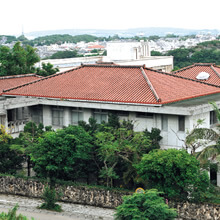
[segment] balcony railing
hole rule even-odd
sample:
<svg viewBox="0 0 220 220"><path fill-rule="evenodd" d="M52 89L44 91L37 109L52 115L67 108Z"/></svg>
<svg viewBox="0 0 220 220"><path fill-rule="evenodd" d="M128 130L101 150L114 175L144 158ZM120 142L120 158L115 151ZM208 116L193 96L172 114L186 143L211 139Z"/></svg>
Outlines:
<svg viewBox="0 0 220 220"><path fill-rule="evenodd" d="M25 120L21 120L9 121L8 124L8 129L10 134L17 133L24 131L24 127L25 125L28 121L28 119L23 119Z"/></svg>

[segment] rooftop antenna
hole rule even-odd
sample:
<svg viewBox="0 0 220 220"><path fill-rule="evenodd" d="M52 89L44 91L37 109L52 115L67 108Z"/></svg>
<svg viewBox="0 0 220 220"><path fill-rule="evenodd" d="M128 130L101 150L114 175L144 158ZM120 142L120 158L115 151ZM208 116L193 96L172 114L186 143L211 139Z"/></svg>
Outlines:
<svg viewBox="0 0 220 220"><path fill-rule="evenodd" d="M22 23L22 36L24 36L24 28Z"/></svg>

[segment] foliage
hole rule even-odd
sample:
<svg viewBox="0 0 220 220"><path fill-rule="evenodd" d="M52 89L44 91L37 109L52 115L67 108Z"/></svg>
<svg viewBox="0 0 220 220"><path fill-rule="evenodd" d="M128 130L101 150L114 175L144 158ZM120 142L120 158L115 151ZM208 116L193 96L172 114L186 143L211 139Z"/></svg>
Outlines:
<svg viewBox="0 0 220 220"><path fill-rule="evenodd" d="M217 161L220 161L220 136L218 128L216 131L213 129L205 128L201 128L197 127L204 121L200 119L200 122L198 121L196 126L195 127L186 137L185 143L187 148L191 148L192 154L196 155L199 160L204 163L208 160L212 160L217 159ZM220 121L220 112L216 103L211 102L210 104L211 104L216 113L217 119L219 123ZM200 152L196 153L196 151L201 147L203 148Z"/></svg>
<svg viewBox="0 0 220 220"><path fill-rule="evenodd" d="M84 131L82 127L76 126L69 126L61 130L53 131L49 132L45 132L42 137L40 137L38 142L32 151L31 158L34 163L34 169L38 177L49 178L52 183L50 184L54 184L55 179L62 179L66 180L70 179L72 180L80 178L84 176L88 173L89 166L88 165L91 159L91 154L94 147L90 144L92 139L90 135Z"/></svg>
<svg viewBox="0 0 220 220"><path fill-rule="evenodd" d="M194 63L214 63L218 65L220 65L220 45L219 41L214 40L216 41L211 41L203 42L194 47L188 48L180 48L168 51L168 52L163 55L171 56L174 56L174 69L177 70L193 64Z"/></svg>
<svg viewBox="0 0 220 220"><path fill-rule="evenodd" d="M152 190L145 191L145 193L134 193L133 195L129 196L124 196L123 199L123 203L119 206L116 209L116 220L143 220L141 219L150 220L171 220L177 217L177 213L175 209L170 209L168 205L164 202L164 199L159 195L163 193L161 193L154 189L150 189Z"/></svg>
<svg viewBox="0 0 220 220"><path fill-rule="evenodd" d="M36 74L46 77L47 76L52 75L59 71L59 69L57 68L53 68L53 65L50 63L44 64L46 63L42 63L42 68L37 68L36 70Z"/></svg>
<svg viewBox="0 0 220 220"><path fill-rule="evenodd" d="M53 59L57 59L70 58L79 57L79 56L76 50L72 51L59 51L55 53L50 57L48 58Z"/></svg>
<svg viewBox="0 0 220 220"><path fill-rule="evenodd" d="M35 71L34 64L39 61L39 57L36 53L36 49L32 48L31 46L27 45L24 47L21 46L20 42L15 43L15 44L12 49L9 48L5 46L0 47L0 64L1 62L0 69L0 74L3 75L16 75L23 74L32 73Z"/></svg>
<svg viewBox="0 0 220 220"><path fill-rule="evenodd" d="M152 50L151 52L151 56L163 56L163 54L162 53L158 51L154 51Z"/></svg>
<svg viewBox="0 0 220 220"><path fill-rule="evenodd" d="M38 141L38 139L44 132L43 128L44 128L43 124L39 124L38 127L34 122L30 121L24 127L24 132L22 132L20 133L19 138L14 139L10 147L10 149L14 150L19 154L25 157L27 164L27 175L30 176L31 161L30 160L30 154Z"/></svg>
<svg viewBox="0 0 220 220"><path fill-rule="evenodd" d="M19 214L17 217L16 213L18 208L18 205L15 205L12 210L11 208L8 212L9 213L7 213L4 212L0 213L0 220L28 220L28 218L27 217L22 215L23 214ZM34 220L34 218L31 218L31 220Z"/></svg>
<svg viewBox="0 0 220 220"><path fill-rule="evenodd" d="M16 174L14 173L18 172L16 171L22 168L22 164L24 160L25 159L21 156L17 155L16 151L10 149L10 143L5 143L1 142L0 145L0 173Z"/></svg>
<svg viewBox="0 0 220 220"><path fill-rule="evenodd" d="M17 155L17 153L13 150L10 149L10 146L12 138L6 131L3 125L1 125L0 136L0 173L16 174L14 173L18 172L16 171L22 168L23 158L22 156Z"/></svg>
<svg viewBox="0 0 220 220"><path fill-rule="evenodd" d="M209 186L209 178L206 172L200 171L199 161L192 155L188 154L186 150L169 149L167 150L157 150L149 152L149 154L144 155L140 163L136 166L138 174L147 182L148 187L153 187L159 190L164 192L166 197L171 198L175 200L187 200L191 198L194 199L194 193L196 193L197 197L207 190Z"/></svg>
<svg viewBox="0 0 220 220"><path fill-rule="evenodd" d="M105 127L105 130L99 132L95 134L96 139L96 143L99 147L97 150L98 154L103 162L101 173L101 177L104 177L104 173L105 174L107 186L112 185L112 180L118 178L118 176L114 170L114 169L121 159L125 164L129 164L128 167L134 171L134 170L132 165L140 161L141 156L148 151L149 143L149 139L140 132L135 132L122 127L119 128ZM135 175L134 179L137 176ZM132 178L132 176L129 177Z"/></svg>
<svg viewBox="0 0 220 220"><path fill-rule="evenodd" d="M8 143L9 140L12 139L11 135L8 134L6 130L4 125L1 124L0 127L0 143L3 142L4 143Z"/></svg>
<svg viewBox="0 0 220 220"><path fill-rule="evenodd" d="M53 188L48 187L50 186L46 186L44 189L42 197L45 202L38 208L43 209L44 209L60 212L62 211L61 206L55 203L59 200L60 196L60 195L55 192L57 191Z"/></svg>
<svg viewBox="0 0 220 220"><path fill-rule="evenodd" d="M147 153L154 149L160 149L160 144L158 143L162 140L162 136L159 134L161 133L160 129L156 128L152 128L150 133L146 128L144 132L144 133L146 137L148 137L151 142L150 146L149 147L147 152L145 153Z"/></svg>
<svg viewBox="0 0 220 220"><path fill-rule="evenodd" d="M56 34L58 35L52 35L46 36L35 38L32 42L37 45L44 45L59 44L66 43L64 42L76 43L81 41L90 42L96 41L98 38L98 37L90 35L79 35L73 36L68 34L60 35Z"/></svg>

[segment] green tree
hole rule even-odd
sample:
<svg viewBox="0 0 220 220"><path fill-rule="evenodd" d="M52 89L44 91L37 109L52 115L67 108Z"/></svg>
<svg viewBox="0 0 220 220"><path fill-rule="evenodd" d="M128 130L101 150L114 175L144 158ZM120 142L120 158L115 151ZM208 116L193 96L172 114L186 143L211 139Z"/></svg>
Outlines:
<svg viewBox="0 0 220 220"><path fill-rule="evenodd" d="M150 147L149 145L148 151L147 153L154 149L160 149L160 144L158 143L162 140L162 136L159 134L161 133L160 129L156 128L152 128L150 133L147 128L146 130L145 128L144 134L151 142Z"/></svg>
<svg viewBox="0 0 220 220"><path fill-rule="evenodd" d="M59 69L57 68L53 68L53 65L50 63L44 64L46 63L42 63L42 70L41 68L37 68L36 70L36 74L46 77L47 76L52 75L59 71Z"/></svg>
<svg viewBox="0 0 220 220"><path fill-rule="evenodd" d="M16 75L23 74L32 73L35 71L34 64L39 61L39 57L36 53L36 49L35 49L28 45L24 47L21 46L20 42L16 42L12 49L8 49L10 48L4 46L0 48L0 74L3 75Z"/></svg>
<svg viewBox="0 0 220 220"><path fill-rule="evenodd" d="M92 139L90 135L83 130L80 126L69 126L65 128L60 130L49 132L45 132L42 137L40 137L38 142L32 151L31 158L34 163L34 169L38 177L49 178L52 185L53 185L56 179L73 180L84 177L88 174L89 165L87 164L91 163L91 155L93 148L91 144Z"/></svg>
<svg viewBox="0 0 220 220"><path fill-rule="evenodd" d="M56 59L71 58L77 57L79 56L77 50L73 50L75 51L59 51L54 54L49 58L51 59Z"/></svg>
<svg viewBox="0 0 220 220"><path fill-rule="evenodd" d="M30 176L31 166L30 155L32 151L32 150L35 146L36 143L38 143L38 138L41 137L44 132L43 128L44 128L43 124L36 125L34 122L30 121L24 127L24 132L21 132L19 136L20 137L13 140L13 144L10 147L10 149L14 150L19 154L24 157L27 163L27 175Z"/></svg>
<svg viewBox="0 0 220 220"><path fill-rule="evenodd" d="M135 132L122 127L118 128L109 127L105 127L104 131L99 131L101 132L96 133L96 139L95 143L99 146L97 150L98 154L103 162L103 165L100 171L101 177L106 178L106 182L107 186L113 186L113 179L119 178L119 176L115 170L116 166L121 160L127 165L127 169L124 175L124 179L130 179L125 182L129 182L132 178L134 180L137 176L133 165L139 162L143 154L146 153L150 143L148 138L141 132Z"/></svg>
<svg viewBox="0 0 220 220"><path fill-rule="evenodd" d="M199 160L204 163L208 161L208 160L212 160L211 161L215 159L219 162L220 162L220 135L219 128L216 130L208 128L201 128L197 127L202 123L202 120L200 120L196 123L198 124L186 137L185 141L186 147L191 149L192 153L192 154L196 155ZM216 113L216 116L219 123L220 121L220 111L217 106L216 103L212 102L211 104ZM198 153L198 148L204 148L199 152Z"/></svg>
<svg viewBox="0 0 220 220"><path fill-rule="evenodd" d="M119 206L116 209L116 220L144 220L142 219L149 220L171 220L176 218L177 217L177 213L175 209L170 209L168 205L164 202L164 199L159 195L163 194L154 189L149 190L145 191L145 193L134 193L133 195L125 196L123 198L123 203Z"/></svg>
<svg viewBox="0 0 220 220"><path fill-rule="evenodd" d="M152 187L164 192L166 197L171 198L177 200L182 200L195 199L202 196L203 193L206 192L209 186L209 178L207 172L203 171L203 173L200 169L199 161L192 155L188 154L185 150L170 149L166 150L156 150L149 152L149 154L144 155L140 163L136 165L137 171L140 176L146 181L148 187L152 188ZM196 195L196 198L193 196Z"/></svg>
<svg viewBox="0 0 220 220"><path fill-rule="evenodd" d="M157 51L151 51L151 56L163 56L163 54L161 52Z"/></svg>
<svg viewBox="0 0 220 220"><path fill-rule="evenodd" d="M13 150L10 149L10 146L12 138L6 131L3 125L1 125L0 136L0 173L15 174L17 171L18 170L22 168L22 164L24 160L22 156L17 155L17 153Z"/></svg>

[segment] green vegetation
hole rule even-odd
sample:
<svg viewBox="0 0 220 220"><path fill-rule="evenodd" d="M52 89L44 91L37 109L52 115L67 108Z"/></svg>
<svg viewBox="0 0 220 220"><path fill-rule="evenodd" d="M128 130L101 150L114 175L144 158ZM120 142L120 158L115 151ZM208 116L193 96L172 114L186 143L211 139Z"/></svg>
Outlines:
<svg viewBox="0 0 220 220"><path fill-rule="evenodd" d="M46 132L38 140L38 142L32 150L31 154L31 158L34 163L34 170L39 177L44 178L48 178L53 186L56 179L62 179L67 180L72 179L72 180L80 178L86 175L88 172L89 165L88 167L87 165L91 159L93 147L90 143L92 139L91 139L90 135L85 132L81 127L77 126L69 126L61 130Z"/></svg>
<svg viewBox="0 0 220 220"><path fill-rule="evenodd" d="M42 76L46 77L47 76L52 75L58 72L59 70L58 68L54 68L52 64L50 63L44 64L46 63L42 63L42 68L37 68L36 70L36 74Z"/></svg>
<svg viewBox="0 0 220 220"><path fill-rule="evenodd" d="M207 172L201 172L200 169L199 162L194 156L189 154L184 150L169 149L167 150L156 150L144 155L140 163L136 165L137 171L141 178L145 180L148 188L155 188L165 193L165 197L175 200L182 200L184 201L190 199L195 201L202 196L202 194L206 192L209 186L209 178Z"/></svg>
<svg viewBox="0 0 220 220"><path fill-rule="evenodd" d="M40 59L36 52L36 49L35 49L28 45L22 47L20 42L15 43L15 44L12 49L6 46L1 46L0 49L0 76L19 75L21 74L36 73L43 76L47 76L55 73L59 70L56 68L53 69L53 65L49 63L47 64L43 64L43 65L42 69L34 67L34 66Z"/></svg>
<svg viewBox="0 0 220 220"><path fill-rule="evenodd" d="M194 47L188 48L180 48L168 51L168 52L163 55L170 56L174 56L174 69L177 70L193 64L194 63L214 63L218 65L220 65L220 41L214 40L216 41L209 41L201 43Z"/></svg>
<svg viewBox="0 0 220 220"><path fill-rule="evenodd" d="M6 131L3 125L1 125L0 134L0 173L3 173L14 174L19 170L22 168L22 164L24 160L22 156L18 155L15 150L10 149L11 141L12 143L12 138Z"/></svg>
<svg viewBox="0 0 220 220"><path fill-rule="evenodd" d="M50 57L48 58L53 59L59 59L68 58L72 58L81 56L80 54L79 56L77 50L73 50L75 51L59 51L55 53Z"/></svg>
<svg viewBox="0 0 220 220"><path fill-rule="evenodd" d="M9 210L8 213L3 212L1 213L0 214L0 220L28 220L28 218L27 217L22 215L23 214L16 215L17 209L18 209L18 205L16 205L13 209ZM31 220L34 220L34 218L31 218Z"/></svg>
<svg viewBox="0 0 220 220"><path fill-rule="evenodd" d="M175 209L170 209L168 205L166 204L164 200L160 195L162 195L162 193L157 191L157 190L152 189L150 190L146 190L145 193L134 193L133 195L129 196L124 196L123 199L123 203L116 208L116 220L139 220L143 219L148 220L170 220L175 219L176 216L177 218L177 213Z"/></svg>
<svg viewBox="0 0 220 220"><path fill-rule="evenodd" d="M5 46L0 47L0 64L1 62L0 69L0 75L17 75L22 74L33 73L35 69L34 64L39 61L39 57L36 53L36 49L35 49L28 45L24 47L21 46L20 42L17 42L13 47L12 49L9 48Z"/></svg>
<svg viewBox="0 0 220 220"><path fill-rule="evenodd" d="M44 209L54 211L61 212L62 210L60 205L56 204L56 202L60 199L60 195L58 194L54 188L49 188L51 187L47 186L44 189L44 191L42 197L45 202L44 203L40 205L39 209Z"/></svg>

